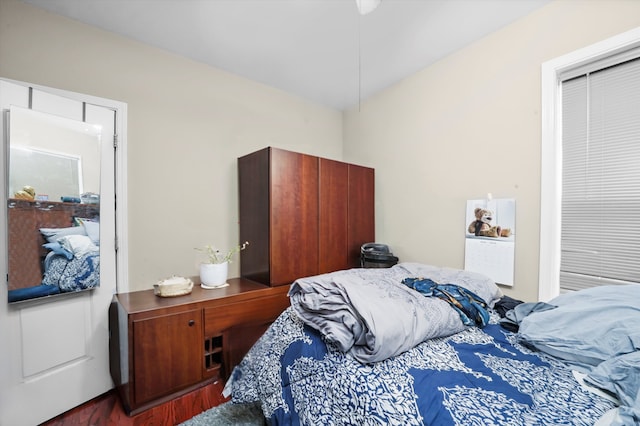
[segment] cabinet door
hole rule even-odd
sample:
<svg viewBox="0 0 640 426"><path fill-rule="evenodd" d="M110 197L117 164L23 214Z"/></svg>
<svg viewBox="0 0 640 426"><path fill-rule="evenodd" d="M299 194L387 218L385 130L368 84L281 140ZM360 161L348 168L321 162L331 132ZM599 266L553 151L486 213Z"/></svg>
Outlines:
<svg viewBox="0 0 640 426"><path fill-rule="evenodd" d="M320 175L319 184L319 269L318 273L325 273L350 268L348 248L348 187L349 165L345 163L321 158L319 171Z"/></svg>
<svg viewBox="0 0 640 426"><path fill-rule="evenodd" d="M349 201L348 208L349 226L348 239L349 261L351 267L356 267L360 266L360 250L362 244L375 241L375 234L374 169L355 165L349 164Z"/></svg>
<svg viewBox="0 0 640 426"><path fill-rule="evenodd" d="M238 158L239 211L240 229L240 241L250 241L250 249L241 251L240 260L241 276L266 284L270 284L270 199L270 182L269 178L270 164L270 149L268 148Z"/></svg>
<svg viewBox="0 0 640 426"><path fill-rule="evenodd" d="M318 268L318 157L271 148L271 214L270 218L271 242L270 252L271 260L271 285L282 285L289 284L298 278L317 274Z"/></svg>
<svg viewBox="0 0 640 426"><path fill-rule="evenodd" d="M133 382L136 406L158 397L163 396L200 381L202 377L203 367L203 353L202 311L199 309L146 319L133 322L133 369L134 373Z"/></svg>

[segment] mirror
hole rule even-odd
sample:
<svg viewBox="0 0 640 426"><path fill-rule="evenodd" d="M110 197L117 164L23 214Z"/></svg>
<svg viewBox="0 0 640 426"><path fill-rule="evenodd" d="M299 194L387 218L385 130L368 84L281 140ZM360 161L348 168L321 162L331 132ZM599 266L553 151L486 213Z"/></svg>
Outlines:
<svg viewBox="0 0 640 426"><path fill-rule="evenodd" d="M6 180L7 184L8 287L9 303L93 289L100 285L100 149L101 127L86 123L11 105L8 118L9 128L5 132L8 164Z"/></svg>

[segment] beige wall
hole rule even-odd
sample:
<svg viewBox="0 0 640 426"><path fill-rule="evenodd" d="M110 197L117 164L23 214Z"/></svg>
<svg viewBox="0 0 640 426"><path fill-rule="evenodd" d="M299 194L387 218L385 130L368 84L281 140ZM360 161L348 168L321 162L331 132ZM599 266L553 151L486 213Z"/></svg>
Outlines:
<svg viewBox="0 0 640 426"><path fill-rule="evenodd" d="M362 103L359 109L345 113L345 160L369 163L376 167L376 235L378 240L387 242L401 259L459 268L464 267L465 205L467 199L484 198L490 192L494 198L516 198L516 242L515 285L504 292L527 301L537 300L539 247L541 143L541 63L634 28L640 25L640 1L592 0L557 0L521 20L483 39Z"/></svg>
<svg viewBox="0 0 640 426"><path fill-rule="evenodd" d="M425 262L443 266L462 267L464 258L465 200L493 194L495 198L515 197L517 204L516 285L505 292L525 300L537 299L538 276L540 175L540 67L543 62L640 25L640 0L558 0L363 102L358 109L341 114L265 86L51 14L12 0L0 0L0 76L122 101L128 103L130 280L132 290L148 288L158 279L171 274L196 275L197 255L192 248L209 242L224 247L238 242L237 211L236 157L268 145L376 167L377 240L388 243L401 260ZM231 275L238 275L238 262L232 264Z"/></svg>
<svg viewBox="0 0 640 426"><path fill-rule="evenodd" d="M342 156L342 118L340 112L319 106L277 90L43 11L12 0L0 0L0 76L6 78L122 101L128 103L128 181L129 273L131 290L149 289L157 280L174 274L196 276L200 255L193 249L209 243L225 249L238 243L238 228L236 158L267 146L273 146L336 159ZM236 260L231 266L230 276L239 276L239 264Z"/></svg>

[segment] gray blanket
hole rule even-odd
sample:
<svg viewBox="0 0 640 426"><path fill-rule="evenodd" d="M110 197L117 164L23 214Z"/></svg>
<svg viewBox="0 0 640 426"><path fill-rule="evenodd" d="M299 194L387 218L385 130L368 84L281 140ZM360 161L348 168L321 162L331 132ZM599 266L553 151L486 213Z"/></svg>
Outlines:
<svg viewBox="0 0 640 426"><path fill-rule="evenodd" d="M341 351L350 353L361 363L373 363L399 354L430 338L446 336L462 331L465 327L458 314L445 302L436 298L428 298L402 284L402 279L410 277L422 277L429 278L440 284L457 284L481 296L491 307L502 293L492 280L478 273L414 263L401 263L390 268L368 269L354 269L298 279L292 286L289 292L292 307L304 323L321 332L329 342L335 344Z"/></svg>

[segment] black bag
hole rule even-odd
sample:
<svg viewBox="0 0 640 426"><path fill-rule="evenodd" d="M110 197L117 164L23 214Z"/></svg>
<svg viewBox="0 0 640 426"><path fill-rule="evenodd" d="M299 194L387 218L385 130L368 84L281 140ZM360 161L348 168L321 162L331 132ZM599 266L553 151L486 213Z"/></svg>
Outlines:
<svg viewBox="0 0 640 426"><path fill-rule="evenodd" d="M391 253L387 245L378 243L366 243L361 246L361 267L366 268L387 268L397 264L399 259Z"/></svg>

